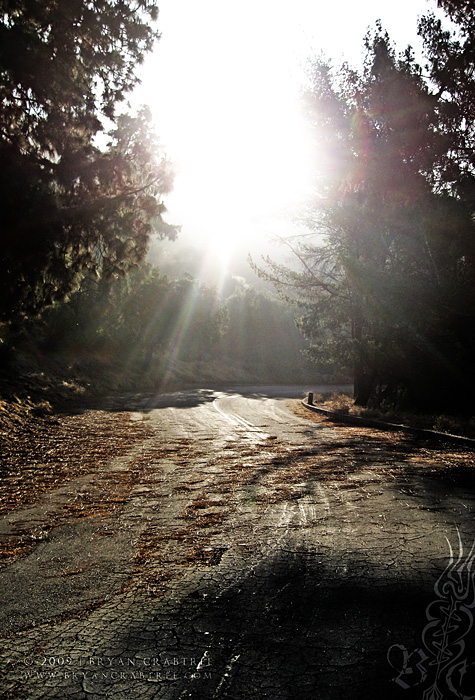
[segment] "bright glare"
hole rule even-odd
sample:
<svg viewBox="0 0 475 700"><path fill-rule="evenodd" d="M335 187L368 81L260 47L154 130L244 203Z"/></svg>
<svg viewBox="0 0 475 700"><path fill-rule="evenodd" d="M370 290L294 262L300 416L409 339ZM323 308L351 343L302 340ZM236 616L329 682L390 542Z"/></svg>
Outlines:
<svg viewBox="0 0 475 700"><path fill-rule="evenodd" d="M292 103L287 103L285 115L281 106L268 104L259 108L257 100L234 106L231 101L223 105L215 95L207 100L209 110L215 116L210 120L203 112L195 123L197 140L191 139L184 154L175 158L177 173L175 191L168 200L168 206L180 214L184 228L195 231L203 242L226 255L237 243L251 239L272 216L283 213L302 196L310 171L310 164L303 126L294 132L290 127L299 122L291 111Z"/></svg>
<svg viewBox="0 0 475 700"><path fill-rule="evenodd" d="M275 0L202 0L161 0L159 25L162 35L155 52L148 60L142 72L142 84L134 99L150 105L156 124L156 129L175 167L176 175L174 192L166 198L170 221L182 225L182 235L212 250L224 261L237 249L261 240L282 224L310 192L312 166L311 139L301 108L299 93L304 80L306 59L322 50L338 65L344 55L358 61L366 28L381 16L392 36L400 42L397 24L406 26L406 42L415 34L416 13L429 9L427 3L408 0L388 4L383 10L375 0L358 3L336 0L332 4L309 0L297 0L292 3Z"/></svg>

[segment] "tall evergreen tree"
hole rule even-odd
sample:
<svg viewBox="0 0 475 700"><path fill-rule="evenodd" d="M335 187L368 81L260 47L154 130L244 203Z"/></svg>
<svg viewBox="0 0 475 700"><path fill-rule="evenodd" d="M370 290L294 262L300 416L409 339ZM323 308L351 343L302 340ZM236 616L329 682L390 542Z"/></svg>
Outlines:
<svg viewBox="0 0 475 700"><path fill-rule="evenodd" d="M0 259L0 318L7 321L40 311L47 305L70 294L85 274L103 275L119 271L143 257L153 225L162 234L173 233L160 219L164 209L161 197L170 187L170 170L150 132L146 111L134 118L118 115L118 106L136 82L136 67L158 36L151 24L157 17L157 4L150 0L52 0L44 2L29 0L0 0L0 142L2 209L0 228L2 255Z"/></svg>
<svg viewBox="0 0 475 700"><path fill-rule="evenodd" d="M432 18L420 23L432 68L432 80L426 80L410 49L397 58L388 36L380 26L366 37L366 60L360 73L345 66L336 74L320 61L314 67L312 88L305 97L320 155L319 195L310 213L317 238L293 247L300 267L291 269L269 263L264 274L301 306L300 327L313 344L313 356L320 362L338 363L353 369L356 401L362 404L385 397L388 401L425 408L458 403L461 389L475 380L469 359L474 348L471 316L473 307L473 213L465 184L472 176L471 154L465 147L471 126L464 126L456 102L470 82L453 78L450 86L436 58L441 56L441 42L450 48L452 57L468 56L467 41L463 50ZM467 93L464 110L466 120L469 112ZM434 89L434 80L440 79L440 90Z"/></svg>

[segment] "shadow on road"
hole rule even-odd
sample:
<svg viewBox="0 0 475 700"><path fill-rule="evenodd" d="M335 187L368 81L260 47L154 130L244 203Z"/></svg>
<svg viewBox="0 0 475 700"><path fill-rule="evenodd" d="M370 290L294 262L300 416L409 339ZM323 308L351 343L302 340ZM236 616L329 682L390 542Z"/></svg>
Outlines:
<svg viewBox="0 0 475 700"><path fill-rule="evenodd" d="M127 411L140 411L145 412L160 408L191 408L214 400L223 393L232 394L239 394L248 398L304 398L310 389L316 393L331 393L335 391L350 391L351 387L344 385L336 385L311 387L302 385L252 385L248 386L227 386L214 389L204 388L192 388L179 391L163 393L159 392L117 394L104 397L91 397L74 405L66 405L62 407L61 413L81 413L87 410Z"/></svg>
<svg viewBox="0 0 475 700"><path fill-rule="evenodd" d="M342 560L332 554L318 557L309 553L286 551L266 559L231 586L217 598L212 583L199 587L180 600L156 600L154 614L138 618L118 642L120 647L129 649L131 656L159 655L164 667L174 671L167 698L232 699L242 698L282 700L344 700L379 700L383 698L411 700L420 698L434 672L426 661L424 669L415 667L401 676L401 682L411 685L419 683L414 690L405 689L392 680L400 673L389 665L387 654L392 645L404 645L410 650L421 646L421 633L427 623L426 608L434 596L431 576L421 581L421 572L416 572L412 580L397 578L388 571L374 569L371 561L346 555L347 574L340 576ZM186 678L188 659L203 659L206 652L206 661L194 679ZM402 663L396 652L392 659L396 665ZM185 660L174 667L173 659ZM425 672L426 683L420 683Z"/></svg>
<svg viewBox="0 0 475 700"><path fill-rule="evenodd" d="M163 393L148 393L115 395L101 398L88 399L87 402L63 408L63 413L76 414L91 410L103 410L113 412L120 412L139 411L145 413L156 409L173 407L178 408L192 408L215 400L219 394L215 391L210 389L192 389L184 391Z"/></svg>

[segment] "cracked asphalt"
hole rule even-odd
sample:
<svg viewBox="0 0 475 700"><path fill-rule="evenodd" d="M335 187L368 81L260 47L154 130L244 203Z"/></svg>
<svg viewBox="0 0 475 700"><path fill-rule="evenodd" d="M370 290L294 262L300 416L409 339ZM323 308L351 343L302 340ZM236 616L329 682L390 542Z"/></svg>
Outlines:
<svg viewBox="0 0 475 700"><path fill-rule="evenodd" d="M475 576L469 563L464 570L466 591L474 591L472 608L465 602L465 627L459 622L459 633L452 649L448 640L436 672L430 662L430 625L435 629L437 616L428 616L427 606L439 595L433 586L444 573L452 546L461 570L475 538L474 455L470 449L416 439L404 434L337 425L305 410L288 396L299 396L298 389L252 388L221 393L210 388L155 396L125 396L84 412L80 420L98 422L99 411L119 415L131 434L124 448L95 468L73 470L34 498L3 510L0 517L0 541L22 543L27 536L28 547L11 548L11 555L0 561L0 694L5 699L75 698L77 700L150 698L152 700L211 699L467 698L475 693L475 638L469 622L475 605Z"/></svg>

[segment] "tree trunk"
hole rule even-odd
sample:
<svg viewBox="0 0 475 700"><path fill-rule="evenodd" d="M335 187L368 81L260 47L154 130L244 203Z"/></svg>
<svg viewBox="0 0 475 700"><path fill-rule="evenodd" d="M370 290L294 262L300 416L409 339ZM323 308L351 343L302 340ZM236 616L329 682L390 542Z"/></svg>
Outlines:
<svg viewBox="0 0 475 700"><path fill-rule="evenodd" d="M374 379L374 373L369 370L365 367L363 362L360 360L355 364L354 377L354 396L355 404L362 407L366 406L373 392L375 382Z"/></svg>
<svg viewBox="0 0 475 700"><path fill-rule="evenodd" d="M352 327L352 336L355 343L354 385L354 394L355 404L363 407L367 405L373 391L375 384L375 379L374 370L371 368L366 350L366 344L363 338L363 321L362 302L359 295L355 295L354 313Z"/></svg>

